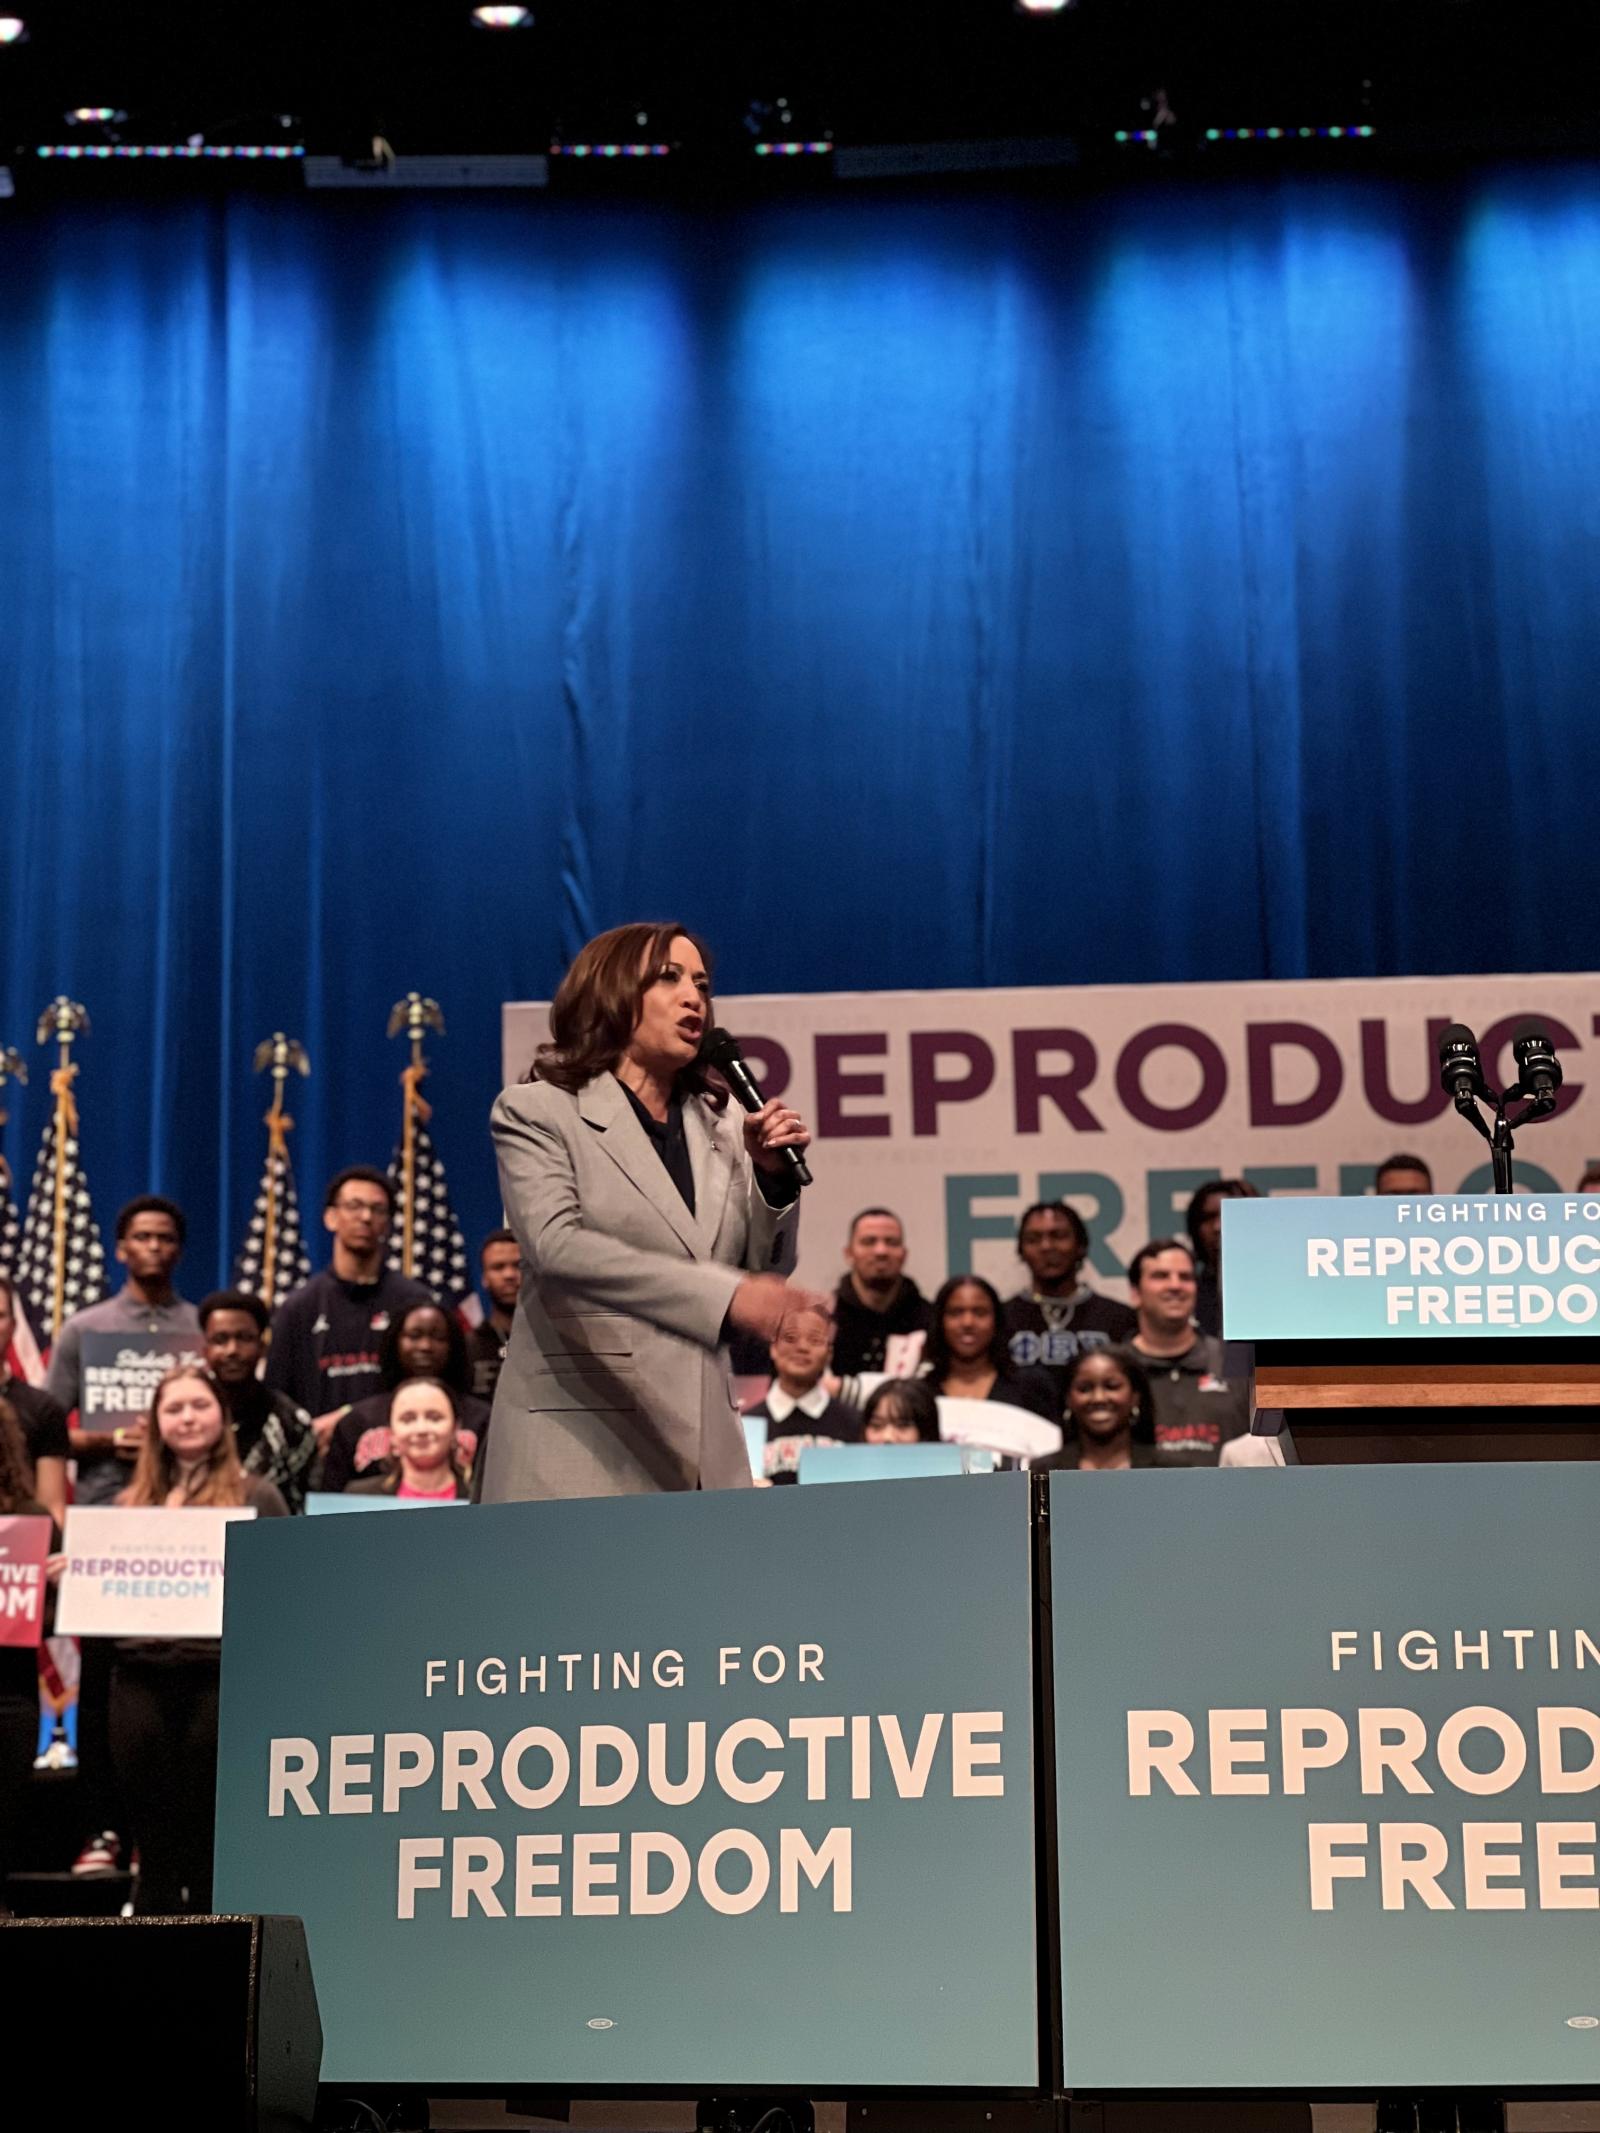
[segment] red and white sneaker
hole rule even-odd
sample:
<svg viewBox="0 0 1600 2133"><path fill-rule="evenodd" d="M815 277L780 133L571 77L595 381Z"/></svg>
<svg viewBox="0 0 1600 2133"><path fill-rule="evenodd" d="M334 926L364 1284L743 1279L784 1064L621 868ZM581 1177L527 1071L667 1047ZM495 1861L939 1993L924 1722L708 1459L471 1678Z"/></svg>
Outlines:
<svg viewBox="0 0 1600 2133"><path fill-rule="evenodd" d="M71 1870L72 1874L80 1877L115 1873L120 1870L121 1846L117 1832L108 1830L93 1835L86 1841Z"/></svg>

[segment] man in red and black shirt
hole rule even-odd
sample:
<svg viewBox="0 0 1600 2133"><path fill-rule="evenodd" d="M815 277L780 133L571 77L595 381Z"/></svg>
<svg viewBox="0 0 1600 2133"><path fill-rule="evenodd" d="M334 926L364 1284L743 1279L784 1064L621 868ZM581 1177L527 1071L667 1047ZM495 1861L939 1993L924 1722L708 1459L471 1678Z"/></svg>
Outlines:
<svg viewBox="0 0 1600 2133"><path fill-rule="evenodd" d="M1139 1322L1129 1346L1144 1362L1151 1388L1158 1465L1218 1465L1223 1443L1248 1431L1250 1420L1250 1385L1222 1377L1222 1342L1199 1331L1193 1322L1197 1290L1196 1260L1187 1241L1169 1237L1151 1241L1135 1254L1128 1271Z"/></svg>
<svg viewBox="0 0 1600 2133"><path fill-rule="evenodd" d="M435 1302L431 1291L419 1282L386 1269L384 1258L394 1205L392 1185L381 1170L355 1165L335 1175L326 1192L324 1221L334 1240L331 1265L292 1293L276 1311L263 1381L270 1390L284 1393L310 1415L322 1446L348 1407L381 1388L379 1350L389 1323L413 1304Z"/></svg>

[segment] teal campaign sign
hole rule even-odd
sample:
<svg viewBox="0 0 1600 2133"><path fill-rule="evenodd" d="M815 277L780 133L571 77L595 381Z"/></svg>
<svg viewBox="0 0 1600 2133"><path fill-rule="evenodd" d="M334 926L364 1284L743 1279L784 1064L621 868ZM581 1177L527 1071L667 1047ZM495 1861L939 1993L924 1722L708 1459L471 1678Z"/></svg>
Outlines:
<svg viewBox="0 0 1600 2133"><path fill-rule="evenodd" d="M325 2081L600 2086L1035 2087L1038 2082L1029 1484L1001 1475L978 1487L936 1481L478 1507L450 1519L265 1520L230 1544L223 1654L216 1885L218 1907L304 1918L325 2030Z"/></svg>
<svg viewBox="0 0 1600 2133"><path fill-rule="evenodd" d="M1593 1336L1600 1327L1600 1198L1591 1195L1541 1196L1512 1194L1483 1197L1284 1198L1223 1202L1224 1327L1228 1339L1238 1341Z"/></svg>
<svg viewBox="0 0 1600 2133"><path fill-rule="evenodd" d="M1600 1848L1596 1818L1600 1784L1600 1467L1552 1464L1182 1472L1164 1476L1053 1474L1050 1483L1065 2078L1069 2087L1417 2090L1600 2084Z"/></svg>

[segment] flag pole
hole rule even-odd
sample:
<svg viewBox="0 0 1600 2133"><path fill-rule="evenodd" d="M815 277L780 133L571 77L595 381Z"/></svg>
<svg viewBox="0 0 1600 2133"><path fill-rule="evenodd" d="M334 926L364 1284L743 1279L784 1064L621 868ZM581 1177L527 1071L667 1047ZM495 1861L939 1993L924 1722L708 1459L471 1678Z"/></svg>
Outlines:
<svg viewBox="0 0 1600 2133"><path fill-rule="evenodd" d="M256 1047L253 1059L253 1072L270 1071L274 1091L264 1122L268 1130L268 1175L264 1215L264 1237L260 1292L262 1303L270 1313L274 1305L279 1193L288 1162L287 1136L295 1124L284 1108L285 1085L291 1069L306 1077L310 1071L309 1059L302 1045L279 1031Z"/></svg>
<svg viewBox="0 0 1600 2133"><path fill-rule="evenodd" d="M79 1123L73 1088L78 1070L70 1055L75 1038L90 1031L89 1017L83 1006L60 994L40 1016L35 1037L42 1046L54 1039L58 1047L58 1062L50 1077L54 1102L55 1162L49 1338L53 1344L64 1318L67 1222L66 1140L77 1137Z"/></svg>
<svg viewBox="0 0 1600 2133"><path fill-rule="evenodd" d="M401 1184L403 1204L401 1244L401 1271L409 1278L415 1273L415 1139L417 1123L431 1118L431 1108L421 1094L421 1083L429 1071L423 1052L424 1031L431 1028L442 1036L446 1030L439 1003L413 990L393 1006L386 1031L390 1039L404 1032L411 1045L411 1060L400 1076L403 1093Z"/></svg>

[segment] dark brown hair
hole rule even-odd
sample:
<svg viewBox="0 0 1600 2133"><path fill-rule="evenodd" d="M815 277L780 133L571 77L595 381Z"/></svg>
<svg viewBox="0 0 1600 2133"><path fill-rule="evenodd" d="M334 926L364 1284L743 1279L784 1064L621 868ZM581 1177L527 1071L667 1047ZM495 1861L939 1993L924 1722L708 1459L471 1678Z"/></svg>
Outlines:
<svg viewBox="0 0 1600 2133"><path fill-rule="evenodd" d="M33 1493L24 1435L19 1414L10 1401L0 1395L0 1513L14 1514L33 1501Z"/></svg>
<svg viewBox="0 0 1600 2133"><path fill-rule="evenodd" d="M596 1075L614 1069L624 1055L637 1023L644 993L669 958L673 940L688 938L710 973L711 960L703 942L680 922L636 922L613 928L589 941L577 955L557 989L550 1016L550 1041L538 1048L528 1079L546 1081L573 1093ZM727 1102L727 1087L715 1073L696 1060L678 1075L679 1093L704 1095L718 1110Z"/></svg>
<svg viewBox="0 0 1600 2133"><path fill-rule="evenodd" d="M237 1506L245 1503L245 1480L226 1403L216 1380L203 1368L183 1364L166 1373L154 1391L132 1479L117 1501L126 1506L164 1506L178 1479L178 1462L161 1437L158 1418L164 1394L176 1383L190 1379L204 1386L217 1400L222 1416L221 1434L208 1455L201 1477L184 1500L188 1506Z"/></svg>

